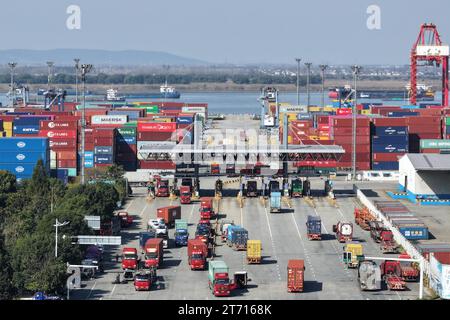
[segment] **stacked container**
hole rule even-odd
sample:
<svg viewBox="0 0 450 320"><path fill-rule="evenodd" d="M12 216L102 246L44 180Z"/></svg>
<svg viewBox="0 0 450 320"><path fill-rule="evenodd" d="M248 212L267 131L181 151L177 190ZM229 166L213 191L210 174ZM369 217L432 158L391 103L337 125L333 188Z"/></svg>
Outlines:
<svg viewBox="0 0 450 320"><path fill-rule="evenodd" d="M398 159L403 155L408 152L408 128L405 126L380 126L376 125L378 119L375 119L375 124L373 128L372 145L372 170L398 170L399 166ZM385 122L389 122L386 118Z"/></svg>
<svg viewBox="0 0 450 320"><path fill-rule="evenodd" d="M450 153L450 139L421 139L420 142L420 152L423 153L433 153L437 154L446 153Z"/></svg>
<svg viewBox="0 0 450 320"><path fill-rule="evenodd" d="M37 136L39 135L40 121L43 120L49 120L53 117L41 116L37 116L23 115L13 120L13 135L17 137L24 137Z"/></svg>
<svg viewBox="0 0 450 320"><path fill-rule="evenodd" d="M94 167L100 167L111 166L114 162L114 158L115 140L116 142L115 134L116 130L113 128L95 128L93 132L94 134Z"/></svg>
<svg viewBox="0 0 450 320"><path fill-rule="evenodd" d="M9 138L0 138L0 149L1 153L0 162L0 170L5 170L10 172L15 175L18 180L31 178L33 174L34 168L38 160L42 160L47 173L49 173L50 167L49 142L47 138L31 137L32 138L16 137L11 137Z"/></svg>
<svg viewBox="0 0 450 320"><path fill-rule="evenodd" d="M421 116L419 117L408 117L407 120L408 129L409 137L409 153L420 153L420 139L442 139L441 124L441 116Z"/></svg>
<svg viewBox="0 0 450 320"><path fill-rule="evenodd" d="M123 166L124 170L129 171L135 171L137 167L137 139L136 141L137 127L126 127L118 128L115 140L116 140L116 151L115 158L117 164Z"/></svg>
<svg viewBox="0 0 450 320"><path fill-rule="evenodd" d="M346 152L338 162L338 167L343 168L352 168L353 137L352 134L352 117L344 116L335 116L330 118L329 126L333 136L335 145L341 145ZM369 118L362 116L357 116L356 123L356 170L370 170L370 122Z"/></svg>

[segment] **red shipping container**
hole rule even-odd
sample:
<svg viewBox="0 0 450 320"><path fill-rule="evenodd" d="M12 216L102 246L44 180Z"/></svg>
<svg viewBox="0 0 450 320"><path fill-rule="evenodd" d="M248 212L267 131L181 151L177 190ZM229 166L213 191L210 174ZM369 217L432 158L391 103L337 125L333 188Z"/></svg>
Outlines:
<svg viewBox="0 0 450 320"><path fill-rule="evenodd" d="M356 153L356 161L359 162L370 162L371 158L370 157L370 153ZM347 152L340 158L339 162L351 162L352 160L352 154L351 152Z"/></svg>
<svg viewBox="0 0 450 320"><path fill-rule="evenodd" d="M333 134L336 136L343 136L345 135L352 136L353 132L352 134L353 131L351 127L335 127L333 130ZM357 126L356 131L357 136L370 136L370 127L362 127L358 128Z"/></svg>
<svg viewBox="0 0 450 320"><path fill-rule="evenodd" d="M357 144L356 147L356 153L366 153L364 152L370 153L371 149L371 148L370 144ZM335 142L335 145L339 145L347 152L352 152L352 144L339 144Z"/></svg>
<svg viewBox="0 0 450 320"><path fill-rule="evenodd" d="M440 125L437 125L430 124L426 125L408 125L408 133L422 133L435 134L439 134L441 133L441 129Z"/></svg>
<svg viewBox="0 0 450 320"><path fill-rule="evenodd" d="M60 168L76 168L77 166L77 160L57 160L57 167Z"/></svg>
<svg viewBox="0 0 450 320"><path fill-rule="evenodd" d="M164 122L159 123L153 122L155 123L138 123L138 132L165 132L169 132L170 133L175 131L176 129L176 123L162 123Z"/></svg>
<svg viewBox="0 0 450 320"><path fill-rule="evenodd" d="M65 148L67 149L71 148L75 149L77 145L77 140L75 139L49 139L49 144L51 149L54 150L56 149L54 148Z"/></svg>
<svg viewBox="0 0 450 320"><path fill-rule="evenodd" d="M421 149L421 153L427 153L436 154L440 154L440 149Z"/></svg>
<svg viewBox="0 0 450 320"><path fill-rule="evenodd" d="M407 126L407 118L397 118L391 117L393 118L373 118L372 121L375 126L382 126L380 127L386 126L384 127L393 126Z"/></svg>
<svg viewBox="0 0 450 320"><path fill-rule="evenodd" d="M312 121L306 120L295 120L290 122L292 128L304 129L312 127L313 125Z"/></svg>
<svg viewBox="0 0 450 320"><path fill-rule="evenodd" d="M391 162L398 161L400 157L404 155L406 153L373 153L372 157L373 161L380 162Z"/></svg>
<svg viewBox="0 0 450 320"><path fill-rule="evenodd" d="M335 127L352 127L352 119L351 117L339 118L334 117L332 121L332 125ZM356 126L359 127L365 127L369 126L370 122L369 118L357 118L356 121Z"/></svg>
<svg viewBox="0 0 450 320"><path fill-rule="evenodd" d="M317 116L317 122L319 125L320 128L320 125L325 125L329 126L329 116Z"/></svg>
<svg viewBox="0 0 450 320"><path fill-rule="evenodd" d="M352 109L350 108L338 108L340 109L336 109L336 114L339 115L347 115L352 114Z"/></svg>
<svg viewBox="0 0 450 320"><path fill-rule="evenodd" d="M95 147L94 143L85 143L85 150L88 151L94 151ZM81 150L81 144L80 142L79 150Z"/></svg>
<svg viewBox="0 0 450 320"><path fill-rule="evenodd" d="M171 161L147 161L139 160L138 163L139 168L142 169L159 169L172 170L176 168L176 164Z"/></svg>
<svg viewBox="0 0 450 320"><path fill-rule="evenodd" d="M72 151L57 151L56 154L57 160L75 160L77 159L77 155L76 150Z"/></svg>
<svg viewBox="0 0 450 320"><path fill-rule="evenodd" d="M96 138L95 136L94 141L94 145L97 146L113 146L114 144L114 138Z"/></svg>
<svg viewBox="0 0 450 320"><path fill-rule="evenodd" d="M441 123L441 118L439 117L419 116L421 117L407 117L408 126L409 125L419 126L432 125L440 125Z"/></svg>
<svg viewBox="0 0 450 320"><path fill-rule="evenodd" d="M306 161L302 161L294 162L293 165L295 167L299 167L312 166L320 168L333 168L337 167L337 161L322 161L308 160L304 160Z"/></svg>
<svg viewBox="0 0 450 320"><path fill-rule="evenodd" d="M53 139L76 139L77 137L77 130L40 130L39 135L39 136L44 137L52 138Z"/></svg>
<svg viewBox="0 0 450 320"><path fill-rule="evenodd" d="M77 130L78 125L78 121L63 121L55 120L53 121L40 121L40 130Z"/></svg>
<svg viewBox="0 0 450 320"><path fill-rule="evenodd" d="M138 132L137 136L137 140L140 141L176 141L176 134L172 132Z"/></svg>
<svg viewBox="0 0 450 320"><path fill-rule="evenodd" d="M94 128L93 133L94 137L101 138L113 138L115 134L115 129L111 128L105 129L98 128Z"/></svg>
<svg viewBox="0 0 450 320"><path fill-rule="evenodd" d="M343 144L353 144L353 137L351 136L340 136L334 135L334 139L336 144L338 145ZM357 145L362 144L370 144L370 136L357 135L356 138L356 143Z"/></svg>
<svg viewBox="0 0 450 320"><path fill-rule="evenodd" d="M371 168L371 163L369 162L357 162L356 164L357 170L370 170ZM352 168L352 162L340 162L339 164L338 162L338 167L343 168Z"/></svg>

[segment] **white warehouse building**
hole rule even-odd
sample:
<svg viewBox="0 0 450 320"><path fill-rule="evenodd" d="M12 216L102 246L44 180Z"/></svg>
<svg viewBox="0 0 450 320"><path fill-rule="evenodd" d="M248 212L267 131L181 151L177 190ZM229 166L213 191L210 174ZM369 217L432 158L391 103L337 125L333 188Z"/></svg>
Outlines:
<svg viewBox="0 0 450 320"><path fill-rule="evenodd" d="M403 192L407 192L409 198L422 198L426 197L442 199L450 199L450 154L406 154L399 159L399 189Z"/></svg>

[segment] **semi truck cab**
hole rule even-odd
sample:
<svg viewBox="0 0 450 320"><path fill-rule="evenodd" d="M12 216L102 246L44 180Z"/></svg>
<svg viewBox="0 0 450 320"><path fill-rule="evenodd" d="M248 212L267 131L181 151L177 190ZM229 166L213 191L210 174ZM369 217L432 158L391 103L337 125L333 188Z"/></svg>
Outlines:
<svg viewBox="0 0 450 320"><path fill-rule="evenodd" d="M134 270L136 269L138 264L138 260L137 249L133 248L124 248L122 254L122 269L124 270L128 269L129 270Z"/></svg>

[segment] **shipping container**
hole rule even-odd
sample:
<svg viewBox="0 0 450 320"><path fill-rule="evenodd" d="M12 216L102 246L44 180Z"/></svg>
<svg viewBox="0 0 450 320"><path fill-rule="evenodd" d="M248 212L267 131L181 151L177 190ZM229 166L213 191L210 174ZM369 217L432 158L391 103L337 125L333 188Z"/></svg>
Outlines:
<svg viewBox="0 0 450 320"><path fill-rule="evenodd" d="M16 150L31 151L40 151L44 150L49 149L49 142L47 138L35 137L25 138L21 138L14 137L10 138L4 138L0 139L0 151L12 151Z"/></svg>
<svg viewBox="0 0 450 320"><path fill-rule="evenodd" d="M373 162L372 163L372 170L392 170L396 171L399 170L399 165L398 161L388 162L389 161L383 162L375 161Z"/></svg>
<svg viewBox="0 0 450 320"><path fill-rule="evenodd" d="M388 127L376 126L378 127L374 127L374 135L377 136L388 136L407 135L408 133L408 127L406 126L386 126Z"/></svg>
<svg viewBox="0 0 450 320"><path fill-rule="evenodd" d="M38 136L51 138L52 140L61 139L76 139L77 137L77 130L40 130L39 134L40 135Z"/></svg>
<svg viewBox="0 0 450 320"><path fill-rule="evenodd" d="M287 272L287 286L288 292L302 292L304 288L303 289L304 279L304 273L305 269L304 262L303 260L290 260L288 261Z"/></svg>

